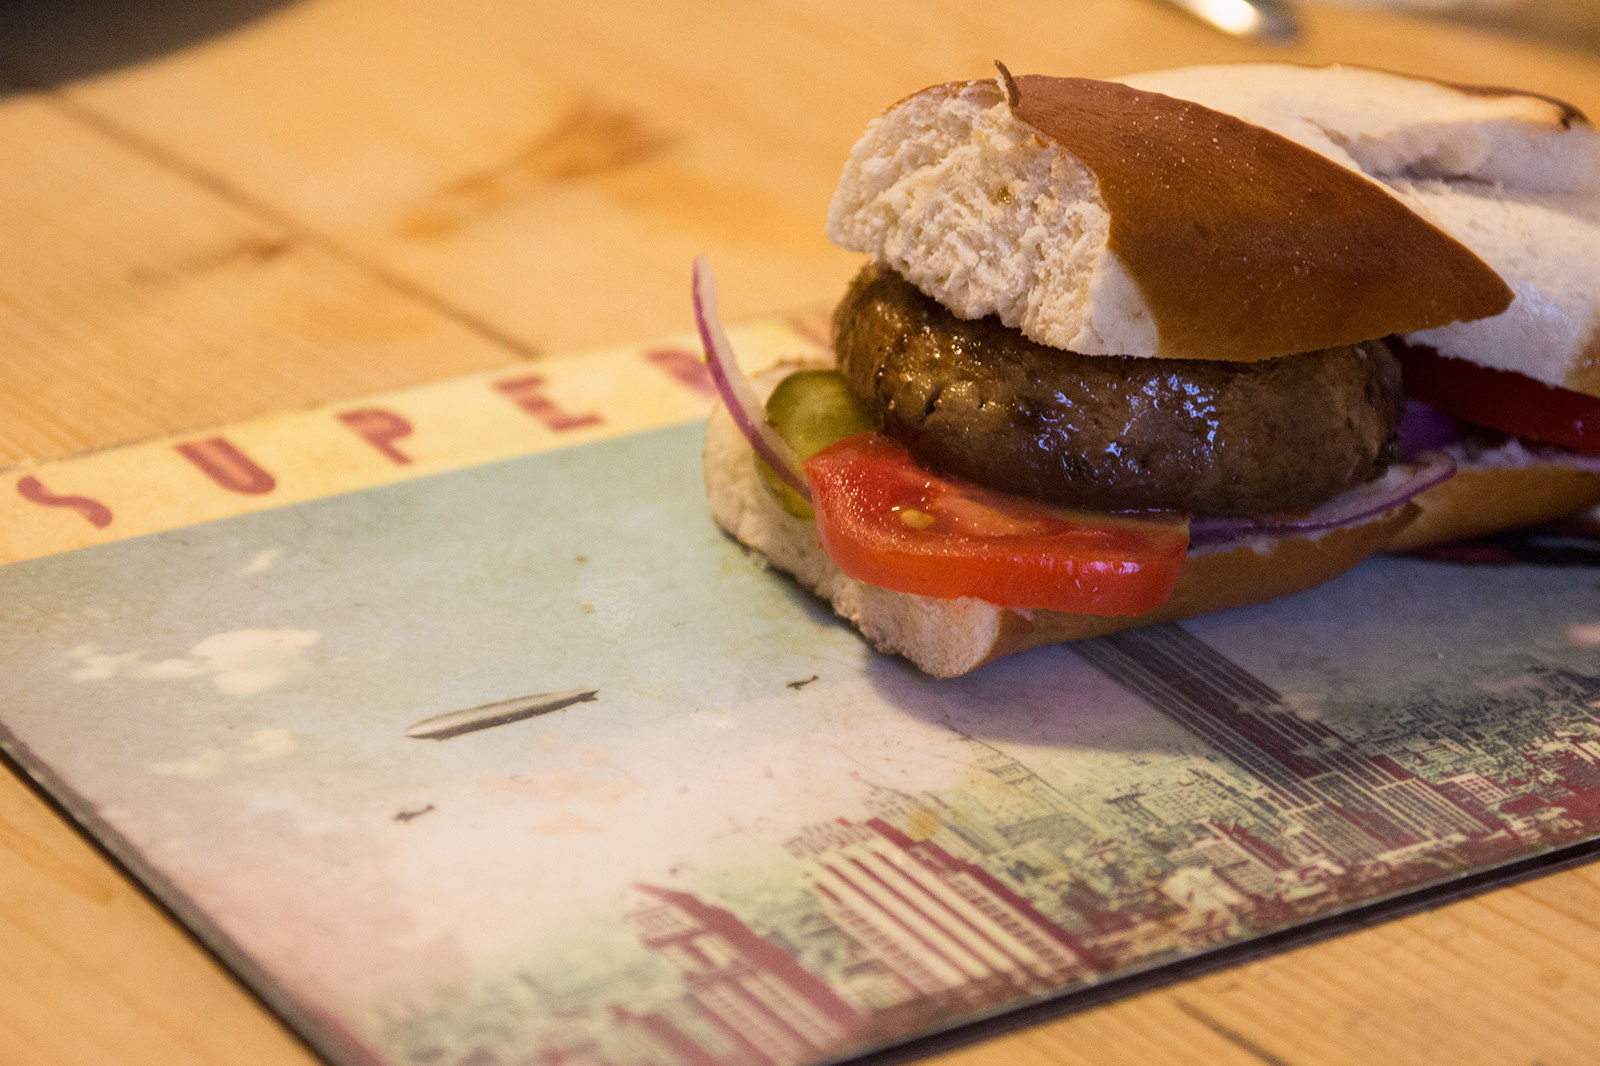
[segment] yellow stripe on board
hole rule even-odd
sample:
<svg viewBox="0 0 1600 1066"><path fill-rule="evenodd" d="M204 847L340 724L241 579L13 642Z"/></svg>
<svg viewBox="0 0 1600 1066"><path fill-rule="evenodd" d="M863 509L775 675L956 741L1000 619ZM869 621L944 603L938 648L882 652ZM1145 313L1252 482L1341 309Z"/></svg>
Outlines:
<svg viewBox="0 0 1600 1066"><path fill-rule="evenodd" d="M9 470L0 476L0 564L7 563L424 476L506 458L603 440L705 417L713 395L695 337L684 334L648 344L554 357L308 410L268 415L216 430L204 430ZM824 352L823 321L816 315L799 315L732 328L729 336L747 369Z"/></svg>

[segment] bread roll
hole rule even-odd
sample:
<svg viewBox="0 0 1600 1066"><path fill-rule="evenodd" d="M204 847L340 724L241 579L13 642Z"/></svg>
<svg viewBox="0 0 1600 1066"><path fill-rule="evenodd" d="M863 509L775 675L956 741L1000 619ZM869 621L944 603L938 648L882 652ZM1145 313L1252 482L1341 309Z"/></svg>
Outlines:
<svg viewBox="0 0 1600 1066"><path fill-rule="evenodd" d="M944 599L894 592L857 581L843 574L820 548L815 522L795 518L782 508L760 479L750 447L724 408L718 405L708 423L703 457L705 482L712 515L719 526L771 566L791 574L804 587L829 602L837 614L851 623L880 651L902 655L931 676L954 677L1012 652L1273 599L1308 589L1336 577L1366 557L1385 549L1416 515L1416 508L1408 504L1362 525L1304 537L1264 539L1258 543L1190 554L1173 596L1159 609L1137 617L1105 617L1002 608L972 598ZM781 369L756 377L757 395L765 399L788 370Z"/></svg>

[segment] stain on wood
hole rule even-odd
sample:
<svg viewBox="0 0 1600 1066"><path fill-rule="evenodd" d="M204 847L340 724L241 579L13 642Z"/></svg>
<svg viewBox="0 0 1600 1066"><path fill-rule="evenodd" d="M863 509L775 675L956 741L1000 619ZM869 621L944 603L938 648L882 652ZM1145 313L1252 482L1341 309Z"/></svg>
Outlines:
<svg viewBox="0 0 1600 1066"><path fill-rule="evenodd" d="M500 162L458 178L443 186L429 203L407 214L399 224L401 234L415 239L432 240L447 237L466 222L511 201L533 195L542 187L591 179L633 167L661 156L675 146L676 137L656 128L636 112L585 98L568 109L556 121Z"/></svg>
<svg viewBox="0 0 1600 1066"><path fill-rule="evenodd" d="M127 279L133 284L162 284L239 266L250 266L276 260L293 248L293 242L282 235L252 234L218 247L198 250L191 254L156 263L137 263L128 270Z"/></svg>

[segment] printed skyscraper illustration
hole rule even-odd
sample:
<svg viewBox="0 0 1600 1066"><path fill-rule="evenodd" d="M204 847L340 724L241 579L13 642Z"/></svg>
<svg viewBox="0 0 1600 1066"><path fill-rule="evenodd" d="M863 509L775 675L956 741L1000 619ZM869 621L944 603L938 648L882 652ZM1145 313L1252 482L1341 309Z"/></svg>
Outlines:
<svg viewBox="0 0 1600 1066"><path fill-rule="evenodd" d="M603 1066L776 1066L817 1061L894 1034L936 1027L941 1019L1090 984L1174 953L1187 954L1434 880L1453 867L1523 853L1531 842L1558 844L1600 800L1600 677L1531 665L1526 680L1467 715L1423 702L1407 706L1392 730L1354 739L1288 706L1280 694L1180 626L1161 626L1079 643L1075 653L1212 747L1217 769L1189 768L1179 779L1100 797L1097 813L1018 758L969 735L958 740L978 776L968 788L916 795L879 788L869 813L802 826L783 846L800 865L794 891L808 902L779 916L722 905L691 891L641 883L639 907L627 916L643 947L669 961L681 976L681 992L643 1015L618 1002L594 1018L628 1024L598 1028L581 1043L542 1044L544 1061Z"/></svg>

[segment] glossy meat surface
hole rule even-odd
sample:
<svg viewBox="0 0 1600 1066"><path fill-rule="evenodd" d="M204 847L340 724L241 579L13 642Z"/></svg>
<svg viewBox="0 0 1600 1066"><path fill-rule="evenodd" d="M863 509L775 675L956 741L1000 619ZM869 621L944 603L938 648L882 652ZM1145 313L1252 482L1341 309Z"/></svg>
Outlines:
<svg viewBox="0 0 1600 1066"><path fill-rule="evenodd" d="M1402 404L1398 363L1382 341L1244 363L1082 355L1034 343L995 319L960 320L889 269L870 265L859 275L835 313L833 331L838 366L853 390L871 406L887 431L932 469L1063 506L1111 510L1174 510L1205 516L1242 516L1307 509L1379 474L1391 459Z"/></svg>

